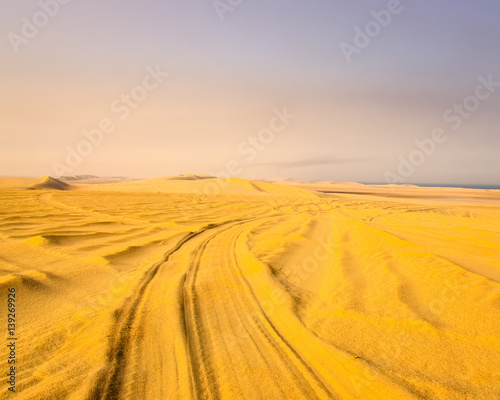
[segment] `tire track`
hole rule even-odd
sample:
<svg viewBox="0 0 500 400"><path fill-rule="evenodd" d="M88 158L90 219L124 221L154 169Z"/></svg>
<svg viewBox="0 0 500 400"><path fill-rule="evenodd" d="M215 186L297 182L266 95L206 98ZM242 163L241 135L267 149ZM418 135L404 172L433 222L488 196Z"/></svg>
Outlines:
<svg viewBox="0 0 500 400"><path fill-rule="evenodd" d="M198 316L201 314L201 308L196 291L196 280L201 264L203 254L209 244L222 233L238 225L264 218L265 217L257 217L232 222L227 224L228 226L215 233L196 248L195 252L186 272L182 293L182 297L184 324L189 359L191 360L190 366L191 370L192 398L194 399L201 398L205 399L216 400L220 398L220 392L217 380L210 376L211 367L207 367L210 361L209 349L204 347L202 337L203 333L208 334L209 328L200 326L203 320Z"/></svg>
<svg viewBox="0 0 500 400"><path fill-rule="evenodd" d="M124 373L127 365L127 358L130 347L132 336L131 328L137 315L137 311L147 288L157 274L160 267L167 262L172 255L181 249L181 247L189 241L210 229L223 225L211 224L198 231L189 233L164 255L163 259L155 264L146 274L135 294L127 299L122 308L116 310L114 316L116 321L115 328L110 336L110 342L107 357L107 366L100 373L93 388L87 398L89 400L112 400L119 399L123 382Z"/></svg>
<svg viewBox="0 0 500 400"><path fill-rule="evenodd" d="M219 376L214 376L218 369L211 367L211 360L215 358L210 353L224 350L207 347L206 343L215 343L210 327L201 316L204 305L198 301L196 290L196 279L199 272L202 256L211 242L216 239L220 240L216 247L223 251L222 258L227 264L224 269L214 269L221 274L220 279L227 278L227 273L231 274L231 282L240 282L243 291L228 290L231 297L228 302L240 313L244 310L250 315L252 312L261 315L260 322L251 331L251 338L262 358L260 362L264 363L269 371L269 376L274 380L274 374L279 370L281 374L293 375L296 384L294 389L288 387L287 392L300 392L302 397L313 399L330 399L336 397L317 376L309 365L293 347L278 331L255 296L250 285L243 275L236 258L236 247L241 235L246 229L241 230L226 238L221 235L239 224L234 224L215 234L198 247L187 272L184 291L185 317L192 369L194 398L215 400L228 397L221 394L218 384L225 385L224 381L218 383ZM226 319L225 323L231 325L242 320L230 318L224 310L220 317L216 311L211 311L217 320L222 316ZM202 281L204 293L204 301L212 305L210 292ZM266 348L269 354L261 352L260 346ZM205 317L210 312L207 308L203 313ZM274 369L267 363L272 360L274 364ZM279 389L279 381L273 382ZM268 356L274 352L275 357ZM287 398L283 393L283 398Z"/></svg>
<svg viewBox="0 0 500 400"><path fill-rule="evenodd" d="M183 307L182 312L184 319L184 328L186 335L186 341L190 363L191 377L191 398L195 399L199 398L201 393L207 392L210 393L210 398L217 399L219 391L216 380L209 378L206 365L207 354L202 344L199 322L197 324L197 315L199 308L194 286L196 281L196 276L200 265L203 252L209 243L215 236L214 235L197 248L194 256L194 260L190 265L185 275L184 283L182 293L182 301Z"/></svg>
<svg viewBox="0 0 500 400"><path fill-rule="evenodd" d="M232 251L234 263L236 267L233 271L238 278L244 285L247 300L258 310L262 317L262 324L265 328L267 332L262 331L268 341L274 340L284 354L278 359L283 360L288 359L308 383L318 399L331 399L338 398L338 394L331 390L315 372L310 366L308 362L304 359L294 347L279 331L273 323L268 314L259 301L251 285L240 266L236 257L236 247L239 241L243 239L244 232L240 232L235 238L233 242Z"/></svg>

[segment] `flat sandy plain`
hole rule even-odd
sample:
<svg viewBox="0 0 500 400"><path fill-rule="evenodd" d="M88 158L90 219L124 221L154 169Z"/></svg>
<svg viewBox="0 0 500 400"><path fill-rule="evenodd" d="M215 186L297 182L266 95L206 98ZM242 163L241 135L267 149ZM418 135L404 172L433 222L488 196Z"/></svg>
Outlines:
<svg viewBox="0 0 500 400"><path fill-rule="evenodd" d="M236 399L384 399L500 399L500 191L395 187L370 187L353 184L277 184L236 179L223 180L188 177L70 186L52 179L0 179L0 277L4 307L0 314L3 332L0 365L2 376L1 398L32 399ZM17 381L15 395L7 391L7 289L16 287Z"/></svg>

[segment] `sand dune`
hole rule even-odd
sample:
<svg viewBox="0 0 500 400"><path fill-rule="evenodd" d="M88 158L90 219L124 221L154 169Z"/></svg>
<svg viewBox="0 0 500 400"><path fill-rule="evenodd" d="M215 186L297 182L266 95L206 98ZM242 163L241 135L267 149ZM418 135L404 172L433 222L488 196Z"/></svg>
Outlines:
<svg viewBox="0 0 500 400"><path fill-rule="evenodd" d="M185 174L187 175L174 176L168 177L164 179L175 180L193 180L212 179L216 179L216 177L211 175L201 175L189 174Z"/></svg>
<svg viewBox="0 0 500 400"><path fill-rule="evenodd" d="M385 198L378 194L319 194L303 188L237 179L156 179L105 184L77 185L78 190L28 190L40 180L0 180L0 285L4 294L9 286L18 289L18 353L17 398L22 399L390 399L499 399L500 395L500 205L493 197L487 205L437 201L415 188L412 197ZM468 192L450 189L451 197L470 196ZM7 371L8 365L5 357L0 358L0 370ZM0 398L13 397L4 389Z"/></svg>
<svg viewBox="0 0 500 400"><path fill-rule="evenodd" d="M247 180L236 178L215 178L207 176L203 178L192 176L182 177L157 178L108 184L88 186L88 190L100 191L105 190L120 191L176 193L186 193L204 195L274 195L315 197L314 193L308 190L280 185L276 185L267 182Z"/></svg>
<svg viewBox="0 0 500 400"><path fill-rule="evenodd" d="M31 186L30 189L37 190L47 189L54 190L70 190L74 187L62 181L51 177L47 176L42 178L41 182Z"/></svg>
<svg viewBox="0 0 500 400"><path fill-rule="evenodd" d="M61 176L58 180L68 183L80 185L85 184L97 184L121 182L123 181L132 180L132 179L124 177L101 177L93 175L76 175L72 176Z"/></svg>
<svg viewBox="0 0 500 400"><path fill-rule="evenodd" d="M74 188L74 187L61 180L52 177L47 176L40 178L0 178L0 189L18 189L41 190L45 189L54 190L70 190Z"/></svg>
<svg viewBox="0 0 500 400"><path fill-rule="evenodd" d="M477 204L482 203L498 204L500 201L500 190L488 189L455 188L445 187L421 187L414 185L407 184L397 185L367 185L351 182L317 182L313 183L301 182L277 181L276 184L305 189L323 193L341 195L341 194L371 196L399 199L397 198L412 199L424 199L451 201L465 203L473 203Z"/></svg>

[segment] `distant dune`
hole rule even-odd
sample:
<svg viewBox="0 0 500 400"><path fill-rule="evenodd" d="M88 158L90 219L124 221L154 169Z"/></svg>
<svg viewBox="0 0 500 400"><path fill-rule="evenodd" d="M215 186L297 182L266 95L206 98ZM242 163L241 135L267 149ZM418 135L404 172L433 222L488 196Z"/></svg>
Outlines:
<svg viewBox="0 0 500 400"><path fill-rule="evenodd" d="M282 181L276 181L275 184L310 190L322 193L339 195L343 194L350 195L369 195L387 198L402 198L455 200L461 202L469 201L478 202L500 202L500 190L476 189L454 187L424 187L408 184L403 184L371 185L352 182L304 182Z"/></svg>
<svg viewBox="0 0 500 400"><path fill-rule="evenodd" d="M195 180L212 179L216 179L216 177L211 175L201 175L187 174L185 175L173 176L164 178L164 179L171 180Z"/></svg>
<svg viewBox="0 0 500 400"><path fill-rule="evenodd" d="M42 178L40 182L31 186L30 189L35 190L41 190L45 189L54 190L70 190L74 188L70 185L62 181L51 177L47 176Z"/></svg>
<svg viewBox="0 0 500 400"><path fill-rule="evenodd" d="M92 180L101 179L100 177L93 175L76 175L74 176L61 176L60 179L66 181L73 181Z"/></svg>
<svg viewBox="0 0 500 400"><path fill-rule="evenodd" d="M158 178L89 186L88 185L87 190L112 191L162 192L171 193L186 193L212 195L287 195L312 197L316 196L312 191L288 186L272 184L272 183L235 178L215 178L207 176L191 175L189 176Z"/></svg>
<svg viewBox="0 0 500 400"><path fill-rule="evenodd" d="M40 178L0 178L0 189L19 189L40 190L44 189L53 190L70 190L74 187L58 179L47 176Z"/></svg>
<svg viewBox="0 0 500 400"><path fill-rule="evenodd" d="M355 195L380 197L393 201L400 199L414 199L421 202L427 199L461 203L488 204L497 204L500 200L500 190L441 187L421 187L409 184L370 185L353 182L335 182L331 181L313 182L308 182L293 180L273 180L269 181L251 180L236 178L219 178L208 175L191 174L148 179L133 179L122 177L103 178L92 175L79 175L57 179L52 177L34 178L0 178L0 189L61 190L70 190L75 189L95 191L183 193L210 195L257 195L262 196L277 195L310 197L323 196Z"/></svg>
<svg viewBox="0 0 500 400"><path fill-rule="evenodd" d="M60 180L77 184L89 184L110 183L126 181L131 179L124 177L101 177L93 175L77 175L73 176L61 176Z"/></svg>

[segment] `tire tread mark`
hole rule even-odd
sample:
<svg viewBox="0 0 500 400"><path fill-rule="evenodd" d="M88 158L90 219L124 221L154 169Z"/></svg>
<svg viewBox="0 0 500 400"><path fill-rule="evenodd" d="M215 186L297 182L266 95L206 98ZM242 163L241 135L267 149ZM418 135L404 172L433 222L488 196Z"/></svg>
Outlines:
<svg viewBox="0 0 500 400"><path fill-rule="evenodd" d="M87 397L88 400L116 400L120 398L121 390L123 383L124 374L127 364L127 359L130 342L132 337L131 332L131 328L137 315L138 309L147 288L157 274L160 267L167 262L172 255L181 249L184 244L208 230L225 224L210 224L199 230L186 235L155 264L146 272L135 294L129 297L125 302L121 308L116 310L114 314L116 321L115 327L110 337L106 368L100 372L92 389Z"/></svg>

